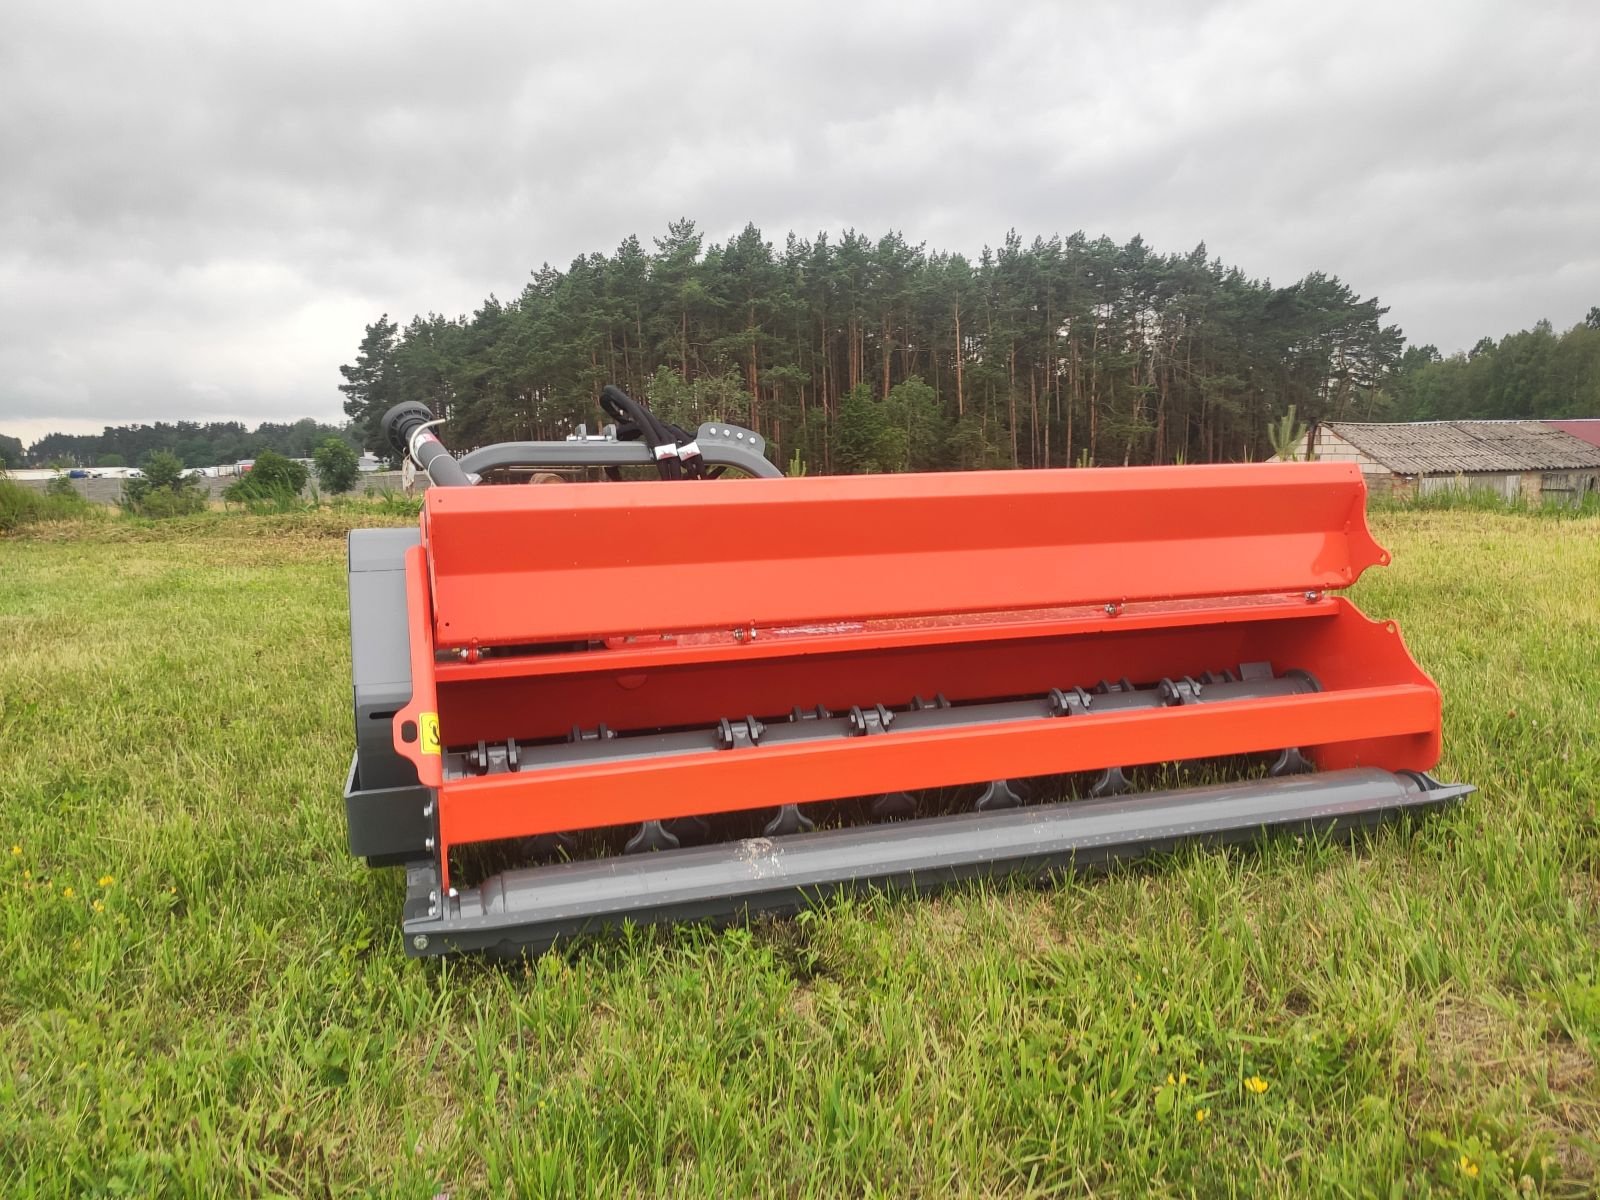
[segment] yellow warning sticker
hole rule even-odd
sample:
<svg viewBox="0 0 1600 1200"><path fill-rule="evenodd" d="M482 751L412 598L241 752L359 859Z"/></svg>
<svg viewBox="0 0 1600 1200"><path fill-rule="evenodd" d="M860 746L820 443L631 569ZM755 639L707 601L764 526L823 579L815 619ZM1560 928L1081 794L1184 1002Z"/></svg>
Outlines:
<svg viewBox="0 0 1600 1200"><path fill-rule="evenodd" d="M437 712L423 712L419 714L420 750L421 754L436 755L441 754L439 721Z"/></svg>

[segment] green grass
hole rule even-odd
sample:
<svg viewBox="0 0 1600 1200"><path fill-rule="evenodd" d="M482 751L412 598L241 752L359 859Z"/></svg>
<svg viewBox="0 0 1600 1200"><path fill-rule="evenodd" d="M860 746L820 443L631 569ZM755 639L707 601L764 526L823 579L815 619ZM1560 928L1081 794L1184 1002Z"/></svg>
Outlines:
<svg viewBox="0 0 1600 1200"><path fill-rule="evenodd" d="M1551 498L1533 502L1523 498L1507 499L1499 492L1485 487L1447 488L1425 495L1391 496L1383 495L1370 498L1369 509L1374 512L1391 513L1470 512L1532 516L1550 519L1589 519L1600 515L1600 492L1586 491L1575 504Z"/></svg>
<svg viewBox="0 0 1600 1200"><path fill-rule="evenodd" d="M513 967L406 960L397 933L400 881L346 857L339 792L350 747L341 512L46 525L0 546L0 1196L493 1195L1445 1195L1594 1194L1600 1182L1600 519L1549 521L1469 510L1380 514L1377 531L1396 558L1357 589L1368 611L1397 619L1446 692L1446 776L1477 782L1481 794L1447 815L1351 849L1289 840L1257 854L1184 854L1147 868L1045 890L994 885L921 901L878 899L724 933L684 928L601 942Z"/></svg>

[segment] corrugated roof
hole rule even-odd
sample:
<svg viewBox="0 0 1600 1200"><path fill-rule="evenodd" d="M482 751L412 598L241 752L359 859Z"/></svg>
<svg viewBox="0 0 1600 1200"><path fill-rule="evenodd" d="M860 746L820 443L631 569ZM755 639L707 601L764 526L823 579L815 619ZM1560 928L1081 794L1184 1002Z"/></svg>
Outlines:
<svg viewBox="0 0 1600 1200"><path fill-rule="evenodd" d="M1600 468L1600 448L1546 423L1531 421L1479 421L1392 423L1327 422L1326 427L1393 472L1410 475Z"/></svg>
<svg viewBox="0 0 1600 1200"><path fill-rule="evenodd" d="M1600 418L1548 420L1541 423L1559 430L1595 446L1600 447Z"/></svg>

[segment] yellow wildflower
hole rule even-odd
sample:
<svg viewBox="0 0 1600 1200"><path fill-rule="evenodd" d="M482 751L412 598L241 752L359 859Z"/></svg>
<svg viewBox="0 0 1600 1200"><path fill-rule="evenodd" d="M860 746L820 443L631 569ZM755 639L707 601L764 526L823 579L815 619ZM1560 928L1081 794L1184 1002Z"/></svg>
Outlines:
<svg viewBox="0 0 1600 1200"><path fill-rule="evenodd" d="M105 908L104 902L98 898L93 901L92 906L93 911L97 913L103 912Z"/></svg>
<svg viewBox="0 0 1600 1200"><path fill-rule="evenodd" d="M1194 1113L1196 1122L1204 1122L1209 1115L1209 1108L1197 1108Z"/></svg>
<svg viewBox="0 0 1600 1200"><path fill-rule="evenodd" d="M1176 1082L1174 1075L1169 1073L1166 1079L1167 1086L1175 1086Z"/></svg>
<svg viewBox="0 0 1600 1200"><path fill-rule="evenodd" d="M75 891L70 885L63 887L62 894L64 898L71 899L75 895Z"/></svg>
<svg viewBox="0 0 1600 1200"><path fill-rule="evenodd" d="M17 844L13 844L11 847L10 852L13 857L20 857L22 854L22 850L21 846Z"/></svg>
<svg viewBox="0 0 1600 1200"><path fill-rule="evenodd" d="M1468 1178L1475 1179L1479 1176L1479 1166L1468 1155L1463 1154L1460 1159L1459 1165L1461 1170Z"/></svg>
<svg viewBox="0 0 1600 1200"><path fill-rule="evenodd" d="M1265 1093L1270 1086L1269 1082L1257 1075L1247 1078L1244 1082L1244 1086L1251 1092L1258 1095Z"/></svg>
<svg viewBox="0 0 1600 1200"><path fill-rule="evenodd" d="M98 879L98 885L102 888L109 888L115 881L113 876L109 874L105 874Z"/></svg>
<svg viewBox="0 0 1600 1200"><path fill-rule="evenodd" d="M1169 1072L1165 1082L1169 1086L1180 1086L1186 1084L1189 1078L1186 1073L1180 1072L1175 1076Z"/></svg>

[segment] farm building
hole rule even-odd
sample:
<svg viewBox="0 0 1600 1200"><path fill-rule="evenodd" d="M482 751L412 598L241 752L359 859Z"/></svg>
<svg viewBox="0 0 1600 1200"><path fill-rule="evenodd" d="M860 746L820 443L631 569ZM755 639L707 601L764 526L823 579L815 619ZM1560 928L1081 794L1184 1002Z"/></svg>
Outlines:
<svg viewBox="0 0 1600 1200"><path fill-rule="evenodd" d="M1321 422L1301 442L1301 457L1308 451L1321 461L1352 461L1359 464L1373 494L1426 495L1449 489L1485 489L1511 499L1576 503L1587 493L1600 490L1600 420L1551 422L1532 420L1480 420L1398 423Z"/></svg>

